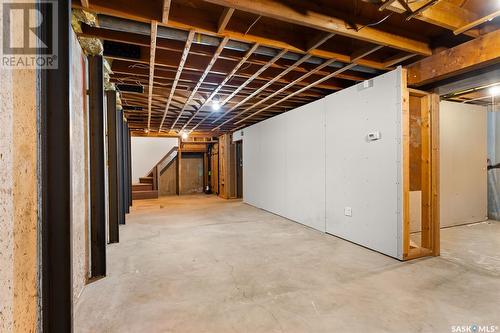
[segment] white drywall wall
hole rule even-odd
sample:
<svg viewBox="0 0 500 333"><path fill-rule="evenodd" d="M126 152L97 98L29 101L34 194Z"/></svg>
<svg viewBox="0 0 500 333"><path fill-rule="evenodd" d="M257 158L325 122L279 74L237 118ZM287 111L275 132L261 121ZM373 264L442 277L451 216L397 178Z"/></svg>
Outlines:
<svg viewBox="0 0 500 333"><path fill-rule="evenodd" d="M131 152L132 174L132 183L138 183L140 177L144 177L153 167L157 163L174 147L178 145L178 138L141 137L131 137Z"/></svg>
<svg viewBox="0 0 500 333"><path fill-rule="evenodd" d="M324 205L324 182L325 178L324 161L324 100L319 100L252 126L245 129L243 138L243 192L244 201L250 204L322 231L325 232Z"/></svg>
<svg viewBox="0 0 500 333"><path fill-rule="evenodd" d="M288 112L243 129L244 201L250 204L296 221L321 231L325 231L397 258L402 258L401 215L401 167L399 162L401 154L401 72L399 69L373 79L373 86L363 89L361 84L349 88ZM366 136L370 131L381 131L381 140L368 142ZM344 207L352 207L352 216L347 218L344 214Z"/></svg>
<svg viewBox="0 0 500 333"><path fill-rule="evenodd" d="M373 79L373 86L363 89L362 83L325 97L327 107L326 116L326 231L330 233L394 257L402 258L401 245L401 205L402 189L400 180L401 174L401 117L402 113L401 70L396 70ZM382 139L375 141L367 141L367 134L374 131L379 131ZM352 216L345 216L344 207L352 207Z"/></svg>
<svg viewBox="0 0 500 333"><path fill-rule="evenodd" d="M487 107L467 104L443 101L440 105L440 208L441 215L440 222L442 227L482 221L487 220Z"/></svg>

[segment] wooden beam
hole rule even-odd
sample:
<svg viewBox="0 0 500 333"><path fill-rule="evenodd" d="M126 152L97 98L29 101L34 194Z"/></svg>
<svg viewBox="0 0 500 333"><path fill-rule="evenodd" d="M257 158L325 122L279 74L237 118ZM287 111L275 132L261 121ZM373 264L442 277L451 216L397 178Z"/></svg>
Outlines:
<svg viewBox="0 0 500 333"><path fill-rule="evenodd" d="M402 52L404 53L399 53L391 57L386 59L384 62L384 66L387 68L389 68L415 56L417 55L413 54L409 54L407 53Z"/></svg>
<svg viewBox="0 0 500 333"><path fill-rule="evenodd" d="M226 36L220 43L215 52L211 60L207 66L204 72L200 78L197 84L192 91L186 102L183 106L178 115L176 119L172 124L170 130L174 129L175 126L182 115L185 109L190 103L195 95L208 74L218 58L220 54L229 40Z"/></svg>
<svg viewBox="0 0 500 333"><path fill-rule="evenodd" d="M408 21L420 15L426 11L431 7L437 4L440 0L430 0L428 2L412 12L406 17L406 21Z"/></svg>
<svg viewBox="0 0 500 333"><path fill-rule="evenodd" d="M256 90L251 94L239 102L224 113L213 121L212 120L212 124L216 123L218 120L222 119L225 115L229 113L260 93L267 87L287 74L295 68L311 57L310 55L305 55L300 59L290 66L284 71L272 79L260 88ZM199 123L200 125L203 121L203 120Z"/></svg>
<svg viewBox="0 0 500 333"><path fill-rule="evenodd" d="M164 114L159 127L158 132L160 132L164 123L165 119L167 115L170 104L175 93L176 88L185 63L189 53L193 39L195 34L192 29L189 33L181 58L172 87L169 94L165 108Z"/></svg>
<svg viewBox="0 0 500 333"><path fill-rule="evenodd" d="M294 96L301 93L306 90L311 88L322 82L332 78L344 71L348 70L356 65L355 63L351 63L332 73L306 86L284 97L260 110L259 110L258 114L285 101ZM253 114L235 123L235 124L239 124L245 120L247 120L257 114L257 112ZM213 131L217 129L219 128L214 128Z"/></svg>
<svg viewBox="0 0 500 333"><path fill-rule="evenodd" d="M151 115L152 96L154 81L155 60L156 46L157 32L158 22L154 20L151 23L151 37L150 56L149 69L148 102L148 123L147 125L148 133L150 129Z"/></svg>
<svg viewBox="0 0 500 333"><path fill-rule="evenodd" d="M81 3L82 7L87 8L89 7L89 0L81 0Z"/></svg>
<svg viewBox="0 0 500 333"><path fill-rule="evenodd" d="M224 36L228 36L232 40L238 41L250 44L258 43L264 46L281 49L287 49L291 52L302 54L305 53L304 49L282 40L275 39L271 36L264 37L235 31L226 30L224 32ZM122 10L114 8L112 9L92 4L87 10L95 13L108 15L112 16L140 22L146 22L143 17L124 12ZM191 24L187 24L173 19L169 19L168 26L178 29L188 31L194 30L197 33L213 36L221 36L216 31L207 29L199 25ZM344 62L351 62L349 55L325 50L313 49L309 53L313 56L325 59L330 59L335 58L339 61ZM382 70L386 70L383 63L367 59L360 59L358 64L367 67ZM76 3L73 3L73 8L84 8Z"/></svg>
<svg viewBox="0 0 500 333"><path fill-rule="evenodd" d="M259 15L319 30L338 34L376 44L392 47L404 51L425 55L431 55L432 51L427 43L415 40L366 26L358 30L350 28L346 21L341 19L316 12L295 10L288 5L276 0L205 0L205 1L223 6L229 7Z"/></svg>
<svg viewBox="0 0 500 333"><path fill-rule="evenodd" d="M321 32L313 39L309 41L306 48L306 52L308 53L313 50L316 49L327 41L335 35L334 33L327 33Z"/></svg>
<svg viewBox="0 0 500 333"><path fill-rule="evenodd" d="M229 21L235 10L234 8L227 7L225 7L218 22L217 31L219 34L223 33Z"/></svg>
<svg viewBox="0 0 500 333"><path fill-rule="evenodd" d="M373 47L374 46L363 49L360 49L355 52L352 54L351 55L351 62L356 62L356 63L364 57L377 51L384 47L385 46L380 45L379 46Z"/></svg>
<svg viewBox="0 0 500 333"><path fill-rule="evenodd" d="M215 89L191 117L184 125L181 130L184 130L190 123L198 114L203 107L213 99L220 90L235 74L238 69L243 65L259 46L259 44L254 44L246 53L244 56L233 69Z"/></svg>
<svg viewBox="0 0 500 333"><path fill-rule="evenodd" d="M411 86L419 86L431 83L491 65L500 62L500 33L500 29L473 40L440 52L430 57L428 57L408 66L408 84Z"/></svg>
<svg viewBox="0 0 500 333"><path fill-rule="evenodd" d="M427 9L414 18L422 21L451 30L457 29L474 20L478 19L478 15L448 1L441 1ZM399 4L393 3L386 7L389 10L398 13L404 13L407 11ZM418 3L410 3L409 6L414 12L422 5ZM474 37L479 37L479 30L473 31L467 31L467 35Z"/></svg>
<svg viewBox="0 0 500 333"><path fill-rule="evenodd" d="M162 20L163 25L164 24L168 24L169 19L169 15L171 3L171 0L163 0Z"/></svg>
<svg viewBox="0 0 500 333"><path fill-rule="evenodd" d="M268 96L247 108L225 121L215 128L216 129L220 128L227 123L239 117L249 111L260 105L270 99L282 93L298 83L299 82L314 74L333 63L336 59L330 59L321 64L314 69L305 74ZM239 121L236 124L243 122L243 121L252 117L262 112L263 111L259 111L255 112Z"/></svg>
<svg viewBox="0 0 500 333"><path fill-rule="evenodd" d="M465 32L471 29L476 27L481 24L494 19L499 16L500 16L500 10L498 10L488 15L475 20L453 31L454 34L457 35Z"/></svg>

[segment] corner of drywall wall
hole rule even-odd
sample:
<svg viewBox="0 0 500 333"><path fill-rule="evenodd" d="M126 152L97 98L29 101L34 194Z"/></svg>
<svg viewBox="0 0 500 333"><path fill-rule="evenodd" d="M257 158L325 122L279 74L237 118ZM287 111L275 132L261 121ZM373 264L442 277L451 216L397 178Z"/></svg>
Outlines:
<svg viewBox="0 0 500 333"><path fill-rule="evenodd" d="M397 120L396 125L401 129L396 133L400 134L397 138L397 157L396 155L397 173L396 177L397 205L398 209L397 214L397 236L398 240L397 245L397 257L399 260L403 260L404 238L404 225L405 221L404 216L405 205L404 190L404 157L404 150L403 139L405 135L404 119L409 122L409 95L407 85L407 70L398 65L396 70L399 79L395 93L398 102L396 110L396 116Z"/></svg>

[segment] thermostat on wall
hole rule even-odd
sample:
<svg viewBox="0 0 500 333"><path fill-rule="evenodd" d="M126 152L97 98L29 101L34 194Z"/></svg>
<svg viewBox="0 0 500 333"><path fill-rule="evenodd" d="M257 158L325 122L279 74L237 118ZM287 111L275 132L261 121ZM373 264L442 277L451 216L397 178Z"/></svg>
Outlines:
<svg viewBox="0 0 500 333"><path fill-rule="evenodd" d="M368 133L367 137L368 141L375 141L381 139L381 135L380 131L375 131Z"/></svg>

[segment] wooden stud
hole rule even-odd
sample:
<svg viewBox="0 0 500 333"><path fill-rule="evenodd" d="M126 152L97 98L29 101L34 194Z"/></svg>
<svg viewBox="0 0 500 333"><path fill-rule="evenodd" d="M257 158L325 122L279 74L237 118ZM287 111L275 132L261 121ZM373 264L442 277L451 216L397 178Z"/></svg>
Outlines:
<svg viewBox="0 0 500 333"><path fill-rule="evenodd" d="M182 72L191 47L192 42L194 38L195 33L191 30L189 33L181 58L176 74L174 81L170 90L169 96L166 104L164 113L159 127L158 132L160 132L162 128L170 106L170 104L175 93L175 90L179 81Z"/></svg>
<svg viewBox="0 0 500 333"><path fill-rule="evenodd" d="M203 107L212 100L224 85L235 75L238 70L248 59L254 52L258 48L259 44L254 44L246 53L244 56L233 69L216 88L211 94L203 103L185 124L181 130L184 130L190 123L198 114Z"/></svg>
<svg viewBox="0 0 500 333"><path fill-rule="evenodd" d="M223 11L219 20L217 28L217 33L221 34L222 33L223 33L229 21L235 10L234 8L226 7Z"/></svg>
<svg viewBox="0 0 500 333"><path fill-rule="evenodd" d="M171 0L163 0L162 17L162 23L164 24L168 24L169 19L169 15L171 3Z"/></svg>
<svg viewBox="0 0 500 333"><path fill-rule="evenodd" d="M483 17L477 19L453 31L454 34L457 35L465 32L469 30L478 26L479 25L492 20L499 16L500 16L500 9L496 11Z"/></svg>
<svg viewBox="0 0 500 333"><path fill-rule="evenodd" d="M436 94L431 94L430 98L431 114L431 143L432 147L431 164L431 177L432 205L432 254L437 257L440 253L440 143L439 139L440 133L439 126L439 113L440 97Z"/></svg>
<svg viewBox="0 0 500 333"><path fill-rule="evenodd" d="M158 22L154 20L151 23L151 42L150 51L149 74L148 97L148 122L147 127L149 132L150 128L151 118L151 111L152 97L154 80L155 66L155 58L156 48L157 32Z"/></svg>
<svg viewBox="0 0 500 333"><path fill-rule="evenodd" d="M185 109L190 103L195 95L208 74L215 63L227 43L229 39L226 36L220 43L215 52L211 60L207 66L204 72L200 78L197 84L191 92L186 102L183 106L174 122L172 124L170 130L174 129L175 126L182 115Z"/></svg>
<svg viewBox="0 0 500 333"><path fill-rule="evenodd" d="M314 74L324 68L335 62L335 58L330 60L326 61L318 66L314 69L305 74L276 91L263 99L262 99L225 121L214 129L217 129L229 122L251 110L270 99L282 93L288 89L295 85L299 82ZM236 123L237 124L242 122L260 113L262 111L258 111Z"/></svg>
<svg viewBox="0 0 500 333"><path fill-rule="evenodd" d="M392 47L404 51L425 55L431 55L432 51L426 43L409 38L396 35L371 27L365 27L359 30L353 29L344 20L317 12L308 11L306 12L298 11L276 0L205 0L205 1L223 6L230 7L240 10L294 24L296 24L332 33L338 34L372 43Z"/></svg>

